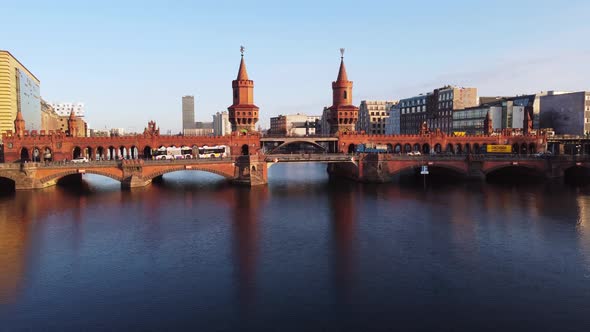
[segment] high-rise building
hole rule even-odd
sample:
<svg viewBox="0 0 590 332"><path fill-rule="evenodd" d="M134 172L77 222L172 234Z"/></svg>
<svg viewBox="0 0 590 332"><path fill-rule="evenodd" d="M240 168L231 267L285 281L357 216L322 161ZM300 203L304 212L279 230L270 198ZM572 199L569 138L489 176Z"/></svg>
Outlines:
<svg viewBox="0 0 590 332"><path fill-rule="evenodd" d="M229 115L227 111L222 111L224 112L217 112L217 113L213 115L213 134L216 136L223 136L231 134L232 129L231 128L231 123L229 120Z"/></svg>
<svg viewBox="0 0 590 332"><path fill-rule="evenodd" d="M182 96L182 126L183 132L186 130L195 129L195 113L194 100L194 96L187 96Z"/></svg>
<svg viewBox="0 0 590 332"><path fill-rule="evenodd" d="M469 88L450 86L446 86L435 90L434 89L431 100L430 98L431 103L428 108L427 121L428 126L431 130L438 129L450 135L453 130L453 111L460 110L470 107L478 106L479 102L479 99L477 95L477 88Z"/></svg>
<svg viewBox="0 0 590 332"><path fill-rule="evenodd" d="M548 94L541 97L540 108L540 124L541 128L552 128L556 134L561 135L565 134L574 135L590 135L590 91L575 92L562 94Z"/></svg>
<svg viewBox="0 0 590 332"><path fill-rule="evenodd" d="M357 131L363 131L369 134L385 134L386 130L386 124L390 108L398 102L396 101L372 101L362 100L359 109L359 116L357 124Z"/></svg>
<svg viewBox="0 0 590 332"><path fill-rule="evenodd" d="M352 95L353 82L348 80L346 69L343 60L343 55L344 49L341 49L342 55L338 76L336 81L332 82L333 96L333 102L331 107L329 108L330 114L328 121L330 125L330 133L335 134L341 132L354 132L356 123L358 118L358 108L352 104L353 100Z"/></svg>
<svg viewBox="0 0 590 332"><path fill-rule="evenodd" d="M40 90L40 81L22 64L8 51L0 50L0 134L14 130L14 121L16 118L17 111L21 111L23 118L25 121L25 130L40 130L42 124Z"/></svg>

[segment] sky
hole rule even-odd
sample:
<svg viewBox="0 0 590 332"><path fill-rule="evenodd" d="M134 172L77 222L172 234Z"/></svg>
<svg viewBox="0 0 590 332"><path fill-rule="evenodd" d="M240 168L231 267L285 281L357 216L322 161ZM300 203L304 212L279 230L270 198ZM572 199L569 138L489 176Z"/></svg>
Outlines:
<svg viewBox="0 0 590 332"><path fill-rule="evenodd" d="M195 95L196 121L212 121L212 113L226 110L232 101L231 81L236 78L240 59L239 45L246 46L245 58L249 76L255 82L254 99L260 110L260 125L268 129L270 116L298 113L320 115L324 106L331 106L331 82L336 79L340 57L339 48L346 48L345 61L349 79L354 82L353 98L356 105L362 100L396 100L427 92L447 84L477 88L480 96L512 95L551 90L577 91L590 89L590 1L499 0L493 1L456 0L438 1L317 1L163 1L20 1L0 0L0 8L11 15L2 15L0 49L8 50L41 80L41 97L50 102L85 102L89 127L99 129L118 127L142 131L149 120L155 120L163 132L181 130L181 99L183 95Z"/></svg>

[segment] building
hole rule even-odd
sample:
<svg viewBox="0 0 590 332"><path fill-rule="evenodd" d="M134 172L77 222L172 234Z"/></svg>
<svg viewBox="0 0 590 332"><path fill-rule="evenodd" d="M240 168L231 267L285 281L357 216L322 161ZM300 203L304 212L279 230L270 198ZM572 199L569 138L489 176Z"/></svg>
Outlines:
<svg viewBox="0 0 590 332"><path fill-rule="evenodd" d="M69 116L72 111L74 111L74 115L78 117L84 117L85 113L85 107L84 103L80 102L75 103L69 102L63 102L61 103L51 103L51 105L55 111L59 116Z"/></svg>
<svg viewBox="0 0 590 332"><path fill-rule="evenodd" d="M110 136L124 136L125 134L125 129L123 128L112 128L108 131L110 132Z"/></svg>
<svg viewBox="0 0 590 332"><path fill-rule="evenodd" d="M243 48L242 49L241 60L236 80L232 80L233 97L233 101L232 105L228 107L230 124L232 124L232 131L247 132L254 132L259 118L259 108L254 103L253 93L254 85L253 80L249 80L244 59Z"/></svg>
<svg viewBox="0 0 590 332"><path fill-rule="evenodd" d="M390 135L397 135L401 134L400 123L400 118L401 112L399 103L395 103L397 104L392 105L389 110L389 115L387 119L386 118L385 134Z"/></svg>
<svg viewBox="0 0 590 332"><path fill-rule="evenodd" d="M330 127L329 122L328 120L330 115L330 111L328 107L324 107L322 113L319 124L319 129L317 126L316 128L316 133L325 136L330 135Z"/></svg>
<svg viewBox="0 0 590 332"><path fill-rule="evenodd" d="M182 97L182 124L183 134L186 130L195 129L195 113L194 100L194 96L187 95Z"/></svg>
<svg viewBox="0 0 590 332"><path fill-rule="evenodd" d="M293 115L280 115L276 117L271 117L270 121L271 123L270 131L271 135L300 136L316 135L316 126L319 126L321 120L321 116L310 116L298 113Z"/></svg>
<svg viewBox="0 0 590 332"><path fill-rule="evenodd" d="M89 137L110 137L110 132L107 130L101 130L93 129L89 129Z"/></svg>
<svg viewBox="0 0 590 332"><path fill-rule="evenodd" d="M47 132L52 131L58 131L61 127L61 118L51 105L45 101L46 100L41 99L41 129Z"/></svg>
<svg viewBox="0 0 590 332"><path fill-rule="evenodd" d="M217 113L213 115L213 134L216 136L223 136L231 134L231 123L229 120L229 115L227 111L223 111L225 112L217 112Z"/></svg>
<svg viewBox="0 0 590 332"><path fill-rule="evenodd" d="M427 114L429 102L427 101L432 97L432 93L422 94L413 97L402 99L399 102L398 107L400 111L400 134L418 134L421 126L427 119Z"/></svg>
<svg viewBox="0 0 590 332"><path fill-rule="evenodd" d="M344 49L341 49L342 56L338 76L336 81L332 82L333 98L333 102L329 109L330 113L329 112L328 122L330 126L330 134L336 134L342 132L354 132L356 123L358 119L358 108L352 104L353 102L352 94L353 82L348 80L346 69L343 60Z"/></svg>
<svg viewBox="0 0 590 332"><path fill-rule="evenodd" d="M362 100L359 109L359 117L356 126L357 131L363 131L369 134L385 134L386 130L386 123L389 116L390 108L398 102L396 101L372 101Z"/></svg>
<svg viewBox="0 0 590 332"><path fill-rule="evenodd" d="M492 129L494 131L503 129L502 124L502 100L488 105L483 105L475 107L466 108L462 110L453 111L453 133L458 136L469 135L480 135L484 134L484 121L488 113L492 122Z"/></svg>
<svg viewBox="0 0 590 332"><path fill-rule="evenodd" d="M540 106L540 128L552 128L556 135L590 135L590 91L581 91L577 92L560 94L548 94L541 97Z"/></svg>
<svg viewBox="0 0 590 332"><path fill-rule="evenodd" d="M441 129L439 130L449 135L453 130L453 112L457 110L461 110L465 108L479 106L479 99L477 93L477 88L469 88L450 86L445 86L445 87L433 90L430 107L428 107L427 121L428 127L432 130Z"/></svg>
<svg viewBox="0 0 590 332"><path fill-rule="evenodd" d="M26 121L26 130L40 130L42 124L40 90L40 81L22 64L9 52L0 50L0 134L14 130L14 122L17 112L21 111L23 117Z"/></svg>

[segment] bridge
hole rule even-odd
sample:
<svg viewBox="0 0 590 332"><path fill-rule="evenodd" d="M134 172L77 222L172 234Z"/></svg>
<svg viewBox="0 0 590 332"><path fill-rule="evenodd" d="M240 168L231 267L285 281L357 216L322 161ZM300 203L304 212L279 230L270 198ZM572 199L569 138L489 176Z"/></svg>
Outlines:
<svg viewBox="0 0 590 332"><path fill-rule="evenodd" d="M43 188L54 185L61 179L76 177L80 179L83 174L93 174L108 177L120 182L123 188L143 187L165 174L178 171L202 171L219 175L234 183L252 186L266 184L268 180L268 169L274 165L282 163L325 163L330 176L350 179L362 182L386 182L402 172L428 166L430 170L443 170L464 178L475 179L484 179L494 172L505 169L519 169L528 174L549 178L563 177L567 172L590 173L590 156L564 156L544 157L528 156L457 155L432 155L412 156L392 154L337 154L323 153L321 154L281 154L238 156L224 158L165 160L143 160L139 159L100 161L94 161L86 163L74 163L70 161L18 163L10 163L0 164L0 177L12 181L16 190Z"/></svg>

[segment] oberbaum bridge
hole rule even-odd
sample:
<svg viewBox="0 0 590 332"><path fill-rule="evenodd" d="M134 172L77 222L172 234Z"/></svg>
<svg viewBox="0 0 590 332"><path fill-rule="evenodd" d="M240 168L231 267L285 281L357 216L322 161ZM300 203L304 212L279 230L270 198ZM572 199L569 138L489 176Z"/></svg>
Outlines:
<svg viewBox="0 0 590 332"><path fill-rule="evenodd" d="M587 175L590 168L590 141L584 140L550 139L544 131L532 131L531 109L525 117L522 131L503 130L494 132L489 114L484 121L484 135L458 136L448 135L438 130L432 131L423 123L418 135L371 135L354 131L359 109L351 103L353 82L349 81L342 56L336 81L332 82L333 102L328 114L330 136L280 137L265 137L254 129L259 117L259 109L253 102L254 81L248 78L243 52L237 77L232 81L233 104L228 107L232 133L225 136L201 136L161 135L155 122L150 121L142 134L111 137L81 137L76 131L74 113L68 119L68 131L26 131L23 117L19 110L14 123L14 132L9 131L2 136L4 147L4 163L0 165L0 177L3 186L13 185L16 190L43 188L54 185L61 179L80 178L84 174L97 174L117 180L126 188L142 187L170 172L192 170L214 173L235 183L253 186L267 184L268 168L277 163L301 163L316 162L328 164L327 171L331 177L341 177L364 182L386 182L398 173L427 166L431 170L449 171L467 178L485 179L488 174L502 169L518 169L523 173L551 178L562 177L566 172L577 171ZM230 156L223 158L200 158L165 160L154 160L153 153L162 147L197 147L222 145L229 147ZM501 156L482 153L488 145L512 145L512 153ZM359 144L366 146L387 146L387 153L357 153ZM313 147L313 153L302 152L294 153L293 147ZM90 162L74 163L70 160L86 156ZM553 150L553 156L541 158L538 153ZM407 155L418 150L421 155Z"/></svg>

